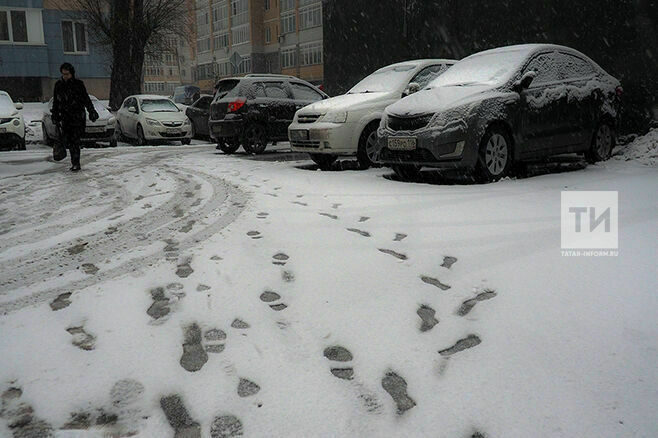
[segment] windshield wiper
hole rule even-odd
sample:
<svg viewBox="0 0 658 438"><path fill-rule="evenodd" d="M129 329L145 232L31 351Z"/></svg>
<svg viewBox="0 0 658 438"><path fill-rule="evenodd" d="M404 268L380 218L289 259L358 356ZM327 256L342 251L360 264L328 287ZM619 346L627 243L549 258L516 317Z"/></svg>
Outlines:
<svg viewBox="0 0 658 438"><path fill-rule="evenodd" d="M471 82L467 82L452 84L449 85L452 86L460 86L458 87L467 86L476 85L482 83L475 81L469 81Z"/></svg>

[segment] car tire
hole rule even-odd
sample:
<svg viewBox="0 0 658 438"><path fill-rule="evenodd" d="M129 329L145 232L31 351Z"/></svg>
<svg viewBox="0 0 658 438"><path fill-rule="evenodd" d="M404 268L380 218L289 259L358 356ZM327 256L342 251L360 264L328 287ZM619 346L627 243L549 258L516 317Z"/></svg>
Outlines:
<svg viewBox="0 0 658 438"><path fill-rule="evenodd" d="M420 175L420 166L405 164L406 165L399 164L401 165L392 165L391 168L400 179L404 181L414 181L418 179Z"/></svg>
<svg viewBox="0 0 658 438"><path fill-rule="evenodd" d="M364 170L375 165L373 160L376 149L377 137L377 129L379 125L379 122L375 123L373 122L366 126L360 137L357 152L357 159L360 169Z"/></svg>
<svg viewBox="0 0 658 438"><path fill-rule="evenodd" d="M246 129L243 138L243 147L246 152L250 154L260 154L265 151L268 142L266 129L264 125L257 123L252 123Z"/></svg>
<svg viewBox="0 0 658 438"><path fill-rule="evenodd" d="M117 146L117 139L115 135L113 135L110 139L109 146L112 148L116 148Z"/></svg>
<svg viewBox="0 0 658 438"><path fill-rule="evenodd" d="M187 145L191 144L191 138L186 138L182 140L181 139L181 144L183 145Z"/></svg>
<svg viewBox="0 0 658 438"><path fill-rule="evenodd" d="M596 130L593 135L590 149L585 153L585 157L588 162L592 164L602 161L607 161L610 157L615 144L615 137L614 132L610 125L605 122L598 123L598 125Z"/></svg>
<svg viewBox="0 0 658 438"><path fill-rule="evenodd" d="M26 150L26 142L25 138L21 138L23 139L18 140L15 147L15 150Z"/></svg>
<svg viewBox="0 0 658 438"><path fill-rule="evenodd" d="M312 161L319 166L320 169L324 171L331 169L333 163L337 160L337 156L325 154L309 154Z"/></svg>
<svg viewBox="0 0 658 438"><path fill-rule="evenodd" d="M147 142L146 138L145 138L142 126L138 124L137 127L137 145L142 146L146 146Z"/></svg>
<svg viewBox="0 0 658 438"><path fill-rule="evenodd" d="M117 141L126 142L127 140L126 136L124 135L119 122L117 120L115 130L115 136L117 140Z"/></svg>
<svg viewBox="0 0 658 438"><path fill-rule="evenodd" d="M478 158L476 166L476 179L480 182L491 182L499 180L508 175L513 165L513 152L511 139L506 129L499 125L494 125L488 128L481 140L478 153Z"/></svg>
<svg viewBox="0 0 658 438"><path fill-rule="evenodd" d="M234 153L239 149L240 145L239 141L235 140L219 140L218 144L217 145L217 149L220 149L223 153L228 155Z"/></svg>

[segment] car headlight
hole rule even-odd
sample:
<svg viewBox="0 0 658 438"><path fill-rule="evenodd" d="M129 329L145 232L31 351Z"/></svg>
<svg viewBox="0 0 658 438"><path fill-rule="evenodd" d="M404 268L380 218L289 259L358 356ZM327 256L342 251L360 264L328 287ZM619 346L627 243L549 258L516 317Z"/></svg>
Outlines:
<svg viewBox="0 0 658 438"><path fill-rule="evenodd" d="M161 124L160 122L154 119L152 119L146 118L145 120L148 125L153 126L160 126Z"/></svg>
<svg viewBox="0 0 658 438"><path fill-rule="evenodd" d="M334 123L343 123L347 122L348 112L335 112L333 113L328 113L323 116L322 119L323 122Z"/></svg>

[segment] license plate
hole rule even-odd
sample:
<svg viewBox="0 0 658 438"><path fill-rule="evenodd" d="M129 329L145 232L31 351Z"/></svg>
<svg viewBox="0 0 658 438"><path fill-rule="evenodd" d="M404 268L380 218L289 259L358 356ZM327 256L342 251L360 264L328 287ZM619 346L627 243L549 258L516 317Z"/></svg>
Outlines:
<svg viewBox="0 0 658 438"><path fill-rule="evenodd" d="M0 133L6 133L7 131L7 129L5 128L0 128Z"/></svg>
<svg viewBox="0 0 658 438"><path fill-rule="evenodd" d="M166 133L171 134L180 134L180 129L174 128L167 128L166 131Z"/></svg>
<svg viewBox="0 0 658 438"><path fill-rule="evenodd" d="M403 150L401 151L415 150L416 148L417 139L412 137L394 137L388 139L388 148L392 150Z"/></svg>
<svg viewBox="0 0 658 438"><path fill-rule="evenodd" d="M309 136L309 131L307 130L291 130L290 132L291 140L308 140Z"/></svg>
<svg viewBox="0 0 658 438"><path fill-rule="evenodd" d="M103 127L87 127L86 130L86 132L91 133L101 133L105 131L105 128Z"/></svg>

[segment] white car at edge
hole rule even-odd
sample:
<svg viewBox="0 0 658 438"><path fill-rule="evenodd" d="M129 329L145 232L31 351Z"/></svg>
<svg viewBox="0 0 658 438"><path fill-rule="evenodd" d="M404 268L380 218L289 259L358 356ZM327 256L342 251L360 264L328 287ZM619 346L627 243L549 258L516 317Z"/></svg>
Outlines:
<svg viewBox="0 0 658 438"><path fill-rule="evenodd" d="M26 134L25 125L23 117L19 112L23 107L22 103L14 103L7 92L0 91L0 148L4 149L7 148L15 150L26 150L26 145L25 140Z"/></svg>
<svg viewBox="0 0 658 438"><path fill-rule="evenodd" d="M288 132L292 150L296 152L308 152L312 160L323 169L329 168L338 156L352 156L356 155L360 168L365 169L372 165L371 157L376 145L376 133L384 110L387 106L422 88L458 61L446 59L427 59L402 62L381 68L362 80L345 94L313 103L297 111Z"/></svg>
<svg viewBox="0 0 658 438"><path fill-rule="evenodd" d="M176 105L169 97L155 95L134 95L126 98L116 116L116 133L119 138L126 137L137 140L137 144L144 145L154 140L181 141L183 145L190 144L192 137L192 126L188 117Z"/></svg>

